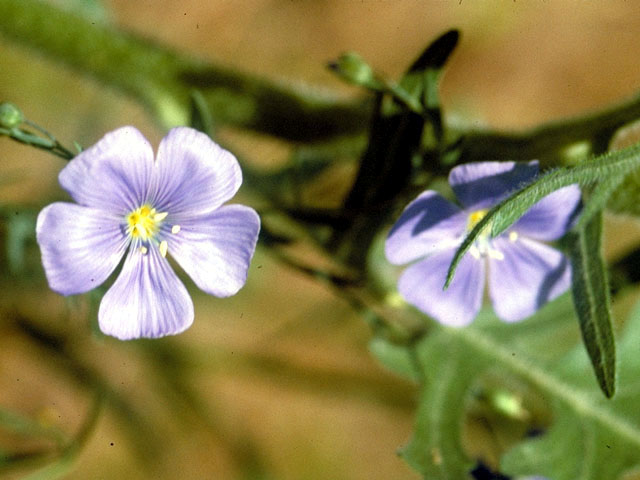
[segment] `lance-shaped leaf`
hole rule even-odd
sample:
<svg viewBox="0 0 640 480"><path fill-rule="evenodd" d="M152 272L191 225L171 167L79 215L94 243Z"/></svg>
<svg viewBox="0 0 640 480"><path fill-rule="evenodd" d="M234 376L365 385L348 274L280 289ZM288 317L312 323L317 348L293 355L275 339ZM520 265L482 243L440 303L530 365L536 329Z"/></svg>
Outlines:
<svg viewBox="0 0 640 480"><path fill-rule="evenodd" d="M429 123L437 134L441 136L441 123L439 115L439 105L435 98L439 74L449 56L457 44L459 33L454 30L447 32L433 42L411 66L399 83L389 90L388 83L378 94L375 111L369 135L369 143L362 157L356 179L343 205L344 209L359 216L346 231L337 231L331 241L331 247L339 252L346 262L357 267L364 264L369 246L390 212L390 207L407 188L414 172L415 160L421 157L425 125ZM429 105L422 104L428 100Z"/></svg>
<svg viewBox="0 0 640 480"><path fill-rule="evenodd" d="M611 320L609 286L604 263L601 253L602 221L602 212L592 217L591 221L582 229L570 237L569 248L572 267L572 289L575 306L584 343L591 360L599 385L603 392L608 398L612 397L615 391L615 345Z"/></svg>

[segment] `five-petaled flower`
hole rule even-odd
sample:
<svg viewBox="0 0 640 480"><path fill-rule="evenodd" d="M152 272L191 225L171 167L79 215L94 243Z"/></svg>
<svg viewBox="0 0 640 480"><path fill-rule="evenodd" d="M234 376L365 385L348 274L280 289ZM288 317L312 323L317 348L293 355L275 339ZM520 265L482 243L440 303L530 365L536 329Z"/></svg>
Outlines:
<svg viewBox="0 0 640 480"><path fill-rule="evenodd" d="M122 339L151 338L180 333L190 326L194 318L193 304L184 285L175 274L166 257L168 252L202 290L218 297L232 296L245 284L250 261L254 252L260 225L259 217L253 209L239 205L221 205L235 195L242 181L241 170L235 157L198 131L183 127L172 129L161 142L155 162L152 147L139 131L132 127L123 127L108 134L94 146L76 156L60 173L59 182L77 203L55 202L40 211L37 222L37 238L47 279L52 289L64 295L79 294L90 290L105 282L129 249L121 271L101 301L98 316L100 329L106 334Z"/></svg>
<svg viewBox="0 0 640 480"><path fill-rule="evenodd" d="M531 207L523 216L501 235L491 239L489 231L484 231L460 261L455 275L447 290L442 289L454 254L468 232L480 221L490 208L519 186L535 177L538 172L538 162L532 161L527 163L505 162L484 162L457 166L450 171L449 182L463 209L446 200L435 191L425 191L408 205L390 232L385 245L386 256L391 263L399 265L416 262L405 270L399 279L398 290L407 301L443 324L454 326L465 326L473 320L482 306L485 278L488 267L488 290L497 316L508 322L517 321L531 315L546 302L556 298L570 287L571 273L569 262L562 253L540 242L557 240L568 231L580 202L580 191L577 185L565 187L550 194Z"/></svg>

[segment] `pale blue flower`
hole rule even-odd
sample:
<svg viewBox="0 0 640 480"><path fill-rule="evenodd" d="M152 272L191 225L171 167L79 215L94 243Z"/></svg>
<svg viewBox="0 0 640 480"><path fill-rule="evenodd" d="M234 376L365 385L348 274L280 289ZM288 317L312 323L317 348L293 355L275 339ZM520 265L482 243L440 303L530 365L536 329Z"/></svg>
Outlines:
<svg viewBox="0 0 640 480"><path fill-rule="evenodd" d="M184 285L175 274L166 257L171 255L200 289L219 298L233 295L245 284L250 261L254 252L260 225L259 217L253 209L239 205L221 205L235 195L242 182L241 169L233 155L220 147L203 134L190 128L173 128L161 142L155 161L152 147L136 128L123 127L108 134L95 145L76 156L60 173L59 182L77 204L57 202L40 211L37 222L37 238L47 279L52 289L64 295L80 294L95 288L107 279L126 255L121 271L101 301L98 316L100 329L106 334L122 339L151 338L180 333L191 325L194 317L193 304Z"/></svg>
<svg viewBox="0 0 640 480"><path fill-rule="evenodd" d="M447 272L455 252L466 235L490 208L519 186L535 177L539 171L537 161L527 163L505 162L486 162L456 166L450 173L449 182L462 207L448 201L434 191L425 191L407 206L387 238L385 251L388 261L398 265L415 262L404 271L399 280L398 290L407 301L443 324L462 327L472 321L482 306L485 280L488 276L488 290L496 315L506 321L517 321L531 315L545 303L555 298L567 290L571 281L570 263L561 252L540 242L557 240L567 232L580 202L580 189L575 185L565 187L547 196L537 203L504 233L492 239L488 231L484 232L461 260L448 290L443 290Z"/></svg>

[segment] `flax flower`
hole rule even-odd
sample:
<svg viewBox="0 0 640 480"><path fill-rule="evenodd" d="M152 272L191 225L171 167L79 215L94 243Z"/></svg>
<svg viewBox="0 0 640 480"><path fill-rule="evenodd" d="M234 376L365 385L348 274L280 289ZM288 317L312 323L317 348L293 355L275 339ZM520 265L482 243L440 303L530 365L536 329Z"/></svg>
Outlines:
<svg viewBox="0 0 640 480"><path fill-rule="evenodd" d="M60 173L59 182L76 203L56 202L43 209L37 219L37 238L47 279L53 290L66 296L86 292L105 282L125 256L121 271L101 301L98 317L100 329L106 334L122 339L145 337L153 338L180 333L191 325L194 315L192 299L168 262L167 255L171 255L201 290L218 297L232 296L245 284L250 261L254 252L260 225L259 217L253 209L239 205L221 205L235 195L242 181L240 167L232 154L218 146L205 135L190 128L175 128L161 141L155 161L152 147L136 128L123 127L108 134L95 145L76 156Z"/></svg>
<svg viewBox="0 0 640 480"><path fill-rule="evenodd" d="M399 292L408 302L443 324L462 327L472 321L482 306L485 280L488 276L488 290L496 315L507 322L517 321L531 315L545 303L565 292L570 285L571 275L569 262L561 252L543 243L559 239L567 232L580 202L580 189L575 185L565 187L542 199L504 233L492 239L488 231L484 232L461 260L452 282L447 290L443 290L448 268L456 250L468 232L480 221L490 208L519 186L538 175L538 163L533 161L528 163L504 162L485 162L456 166L450 173L449 182L461 206L453 204L434 191L425 191L408 205L390 232L385 247L387 259L397 265L412 263L401 275L398 285Z"/></svg>

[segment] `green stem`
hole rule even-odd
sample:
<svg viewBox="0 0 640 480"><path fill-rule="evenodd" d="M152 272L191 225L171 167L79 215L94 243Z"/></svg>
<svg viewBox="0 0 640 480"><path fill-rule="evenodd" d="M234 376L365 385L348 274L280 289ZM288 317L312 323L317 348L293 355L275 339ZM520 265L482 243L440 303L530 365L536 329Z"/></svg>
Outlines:
<svg viewBox="0 0 640 480"><path fill-rule="evenodd" d="M38 0L0 0L0 34L32 48L133 96L147 106L164 127L187 124L189 119L191 90L198 88L208 102L216 124L224 124L253 129L295 141L313 141L337 135L362 130L368 111L360 104L348 104L297 90L181 55L168 49L106 25L96 23Z"/></svg>
<svg viewBox="0 0 640 480"><path fill-rule="evenodd" d="M371 105L358 102L343 102L272 82L185 56L131 34L103 25L37 0L0 0L0 33L17 42L36 49L51 58L92 76L112 87L128 93L147 106L164 127L188 123L191 91L199 88L210 107L215 123L251 129L293 141L316 141L366 131ZM616 129L640 116L640 95L625 103L593 114L543 125L534 129L517 132L474 131L464 126L450 125L447 130L456 138L464 137L462 161L508 158L513 159L551 157L551 163L556 163L558 150L580 141L591 141L594 152L601 152Z"/></svg>

